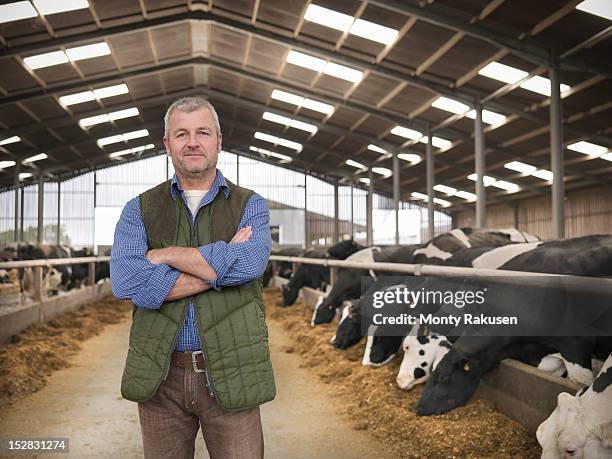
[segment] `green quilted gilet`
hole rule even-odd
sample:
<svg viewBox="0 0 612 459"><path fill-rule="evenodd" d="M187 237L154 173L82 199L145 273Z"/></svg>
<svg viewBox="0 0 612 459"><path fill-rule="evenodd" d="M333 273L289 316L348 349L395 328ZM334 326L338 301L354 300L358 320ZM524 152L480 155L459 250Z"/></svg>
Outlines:
<svg viewBox="0 0 612 459"><path fill-rule="evenodd" d="M276 391L268 344L268 333L265 321L261 281L257 280L240 286L223 287L218 291L212 289L192 297L195 307L199 334L204 354L208 378L219 405L228 410L246 409L274 399ZM243 211L252 191L237 186L228 181L229 193L228 197L220 190L212 203L200 209L192 228L189 210L179 195L173 201L170 191L171 183L167 181L140 195L141 212L147 233L149 249L173 246L196 247L221 240L229 242L237 230ZM122 380L121 391L124 398L138 402L146 401L154 395L167 373L177 337L185 318L189 298L166 302L157 311L134 307L129 348Z"/></svg>

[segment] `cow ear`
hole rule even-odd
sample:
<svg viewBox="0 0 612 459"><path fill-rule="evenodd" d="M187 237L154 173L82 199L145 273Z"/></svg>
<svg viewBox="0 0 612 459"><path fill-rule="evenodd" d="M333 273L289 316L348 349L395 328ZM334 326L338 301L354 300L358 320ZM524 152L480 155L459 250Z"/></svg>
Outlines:
<svg viewBox="0 0 612 459"><path fill-rule="evenodd" d="M558 405L560 406L570 404L575 397L573 396L569 393L566 392L562 392L558 394Z"/></svg>

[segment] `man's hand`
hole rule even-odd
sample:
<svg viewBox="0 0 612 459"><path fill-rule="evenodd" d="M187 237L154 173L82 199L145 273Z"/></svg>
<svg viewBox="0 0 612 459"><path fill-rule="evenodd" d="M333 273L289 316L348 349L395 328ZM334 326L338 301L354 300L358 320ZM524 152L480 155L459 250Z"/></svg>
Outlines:
<svg viewBox="0 0 612 459"><path fill-rule="evenodd" d="M231 239L230 243L240 243L248 241L252 234L252 227L250 226L246 226L246 227L239 229L235 235Z"/></svg>
<svg viewBox="0 0 612 459"><path fill-rule="evenodd" d="M146 251L145 258L149 261L154 264L166 264L166 259L167 251L166 247L161 249L153 249Z"/></svg>

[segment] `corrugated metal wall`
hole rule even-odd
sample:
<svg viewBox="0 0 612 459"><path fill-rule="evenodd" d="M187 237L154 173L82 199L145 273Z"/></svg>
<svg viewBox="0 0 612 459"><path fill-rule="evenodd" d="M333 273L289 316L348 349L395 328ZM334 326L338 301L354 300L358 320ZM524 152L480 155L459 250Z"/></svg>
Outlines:
<svg viewBox="0 0 612 459"><path fill-rule="evenodd" d="M593 234L612 234L612 204L610 188L604 187L598 187L567 192L565 202L565 233L567 238ZM515 227L515 222L518 229L537 235L544 239L549 239L553 237L551 199L543 196L519 202L513 207L506 205L495 205L487 208L487 227L494 228ZM470 210L457 213L456 218L457 227L473 226L475 222L474 212Z"/></svg>

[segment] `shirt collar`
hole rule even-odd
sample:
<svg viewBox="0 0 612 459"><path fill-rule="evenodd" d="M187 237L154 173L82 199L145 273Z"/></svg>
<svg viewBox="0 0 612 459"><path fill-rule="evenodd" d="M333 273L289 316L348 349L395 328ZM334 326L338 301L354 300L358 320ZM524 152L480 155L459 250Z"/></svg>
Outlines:
<svg viewBox="0 0 612 459"><path fill-rule="evenodd" d="M217 168L215 179L212 186L210 191L212 191L215 197L219 189L223 190L225 198L228 198L229 192L229 188L225 179L221 171ZM178 178L176 174L174 174L171 181L171 195L173 199L175 199L177 190L181 192L183 191Z"/></svg>

